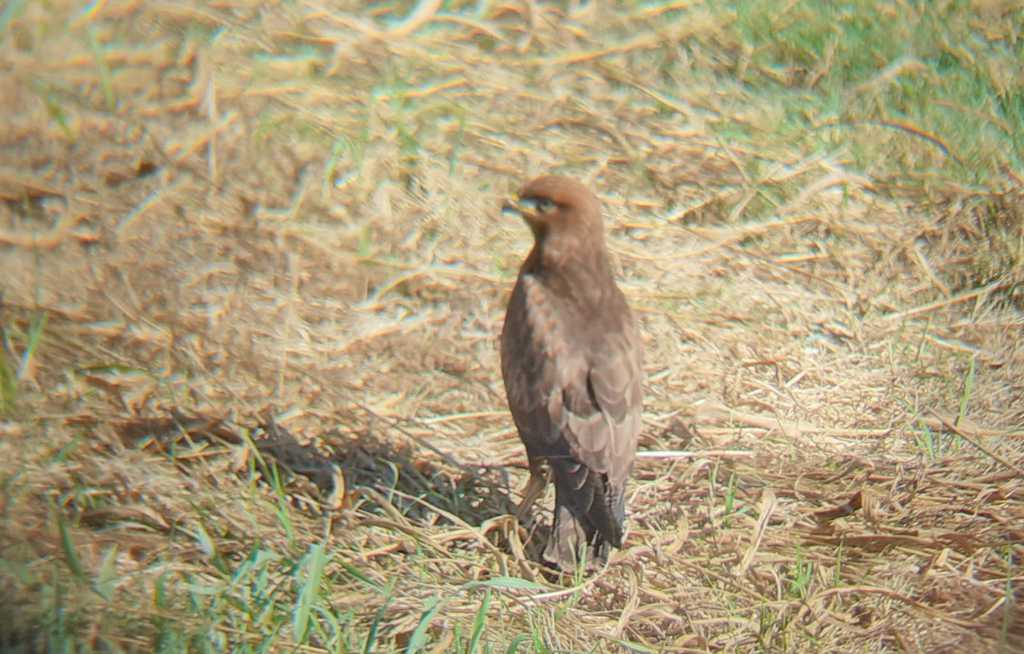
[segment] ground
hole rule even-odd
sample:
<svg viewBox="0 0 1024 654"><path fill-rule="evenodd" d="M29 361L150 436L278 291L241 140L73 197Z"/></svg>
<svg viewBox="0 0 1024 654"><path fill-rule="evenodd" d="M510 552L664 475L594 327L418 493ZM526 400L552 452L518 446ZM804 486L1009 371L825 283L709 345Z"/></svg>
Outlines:
<svg viewBox="0 0 1024 654"><path fill-rule="evenodd" d="M0 356L0 646L14 651L857 652L1021 651L1024 646L1024 192L1024 9L1015 1L860 3L766 2L556 3L518 2L15 2L0 9L0 252L3 346ZM575 175L601 197L616 276L639 318L646 348L645 428L628 502L628 537L609 565L591 576L559 577L535 561L549 518L550 494L527 529L510 515L528 475L500 385L496 341L516 269L531 244L528 229L498 209L522 181L547 171Z"/></svg>

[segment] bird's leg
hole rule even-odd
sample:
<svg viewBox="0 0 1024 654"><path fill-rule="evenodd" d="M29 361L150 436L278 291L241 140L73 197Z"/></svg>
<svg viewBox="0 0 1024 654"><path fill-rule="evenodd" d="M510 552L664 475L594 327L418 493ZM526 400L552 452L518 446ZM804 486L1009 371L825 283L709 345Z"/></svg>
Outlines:
<svg viewBox="0 0 1024 654"><path fill-rule="evenodd" d="M543 465L530 463L530 477L523 491L523 498L517 509L516 516L518 521L524 522L533 505L536 501L543 493L549 480L550 473L550 469Z"/></svg>

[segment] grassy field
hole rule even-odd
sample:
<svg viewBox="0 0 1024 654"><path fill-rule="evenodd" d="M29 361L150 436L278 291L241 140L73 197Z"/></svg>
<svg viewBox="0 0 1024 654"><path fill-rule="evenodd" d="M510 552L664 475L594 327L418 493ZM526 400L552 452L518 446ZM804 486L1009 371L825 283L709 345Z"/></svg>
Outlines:
<svg viewBox="0 0 1024 654"><path fill-rule="evenodd" d="M477 652L1024 652L1024 7L1018 2L562 2L81 2L13 0L0 8L0 329L0 648L6 651ZM500 203L528 178L549 171L578 176L601 196L617 275L642 324L647 378L642 454L628 496L630 536L605 569L589 577L558 578L535 562L550 514L527 531L510 514L528 474L500 383L496 344L511 283L531 241L527 228L499 214Z"/></svg>

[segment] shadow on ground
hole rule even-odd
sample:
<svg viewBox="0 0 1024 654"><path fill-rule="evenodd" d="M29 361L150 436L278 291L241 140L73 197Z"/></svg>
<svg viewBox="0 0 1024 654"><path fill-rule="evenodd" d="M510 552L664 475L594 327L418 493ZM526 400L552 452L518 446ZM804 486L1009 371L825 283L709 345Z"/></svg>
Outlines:
<svg viewBox="0 0 1024 654"><path fill-rule="evenodd" d="M285 494L293 507L316 516L335 511L339 517L350 516L354 510L365 515L396 518L420 528L454 526L484 527L491 520L516 513L508 466L463 463L426 443L419 443L442 461L439 465L424 457L425 450L395 445L393 439L369 429L355 437L330 430L305 444L267 415L251 426L236 424L224 419L172 410L165 416L122 420L116 428L125 446L157 446L173 456L176 450L191 449L202 443L225 445L255 453L252 467L259 481ZM524 553L532 560L538 560L549 526L534 524L524 536ZM508 547L498 529L489 534L498 547ZM234 468L239 475L247 474L250 466L241 462Z"/></svg>

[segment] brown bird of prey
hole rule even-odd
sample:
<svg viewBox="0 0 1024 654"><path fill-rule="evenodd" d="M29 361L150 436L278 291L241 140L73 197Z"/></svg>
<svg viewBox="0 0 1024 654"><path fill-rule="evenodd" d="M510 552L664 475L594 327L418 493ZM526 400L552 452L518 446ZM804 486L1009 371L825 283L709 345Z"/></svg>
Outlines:
<svg viewBox="0 0 1024 654"><path fill-rule="evenodd" d="M582 560L591 565L607 560L609 546L622 547L626 484L633 464L641 422L642 386L642 345L633 315L614 281L605 244L600 202L586 187L571 178L543 175L519 189L519 202L503 205L503 212L517 212L532 229L535 244L522 265L508 307L501 339L502 372L511 413L528 455L531 475L517 514L522 518L542 492L550 475L555 483L554 523L543 558L563 570L574 571Z"/></svg>

